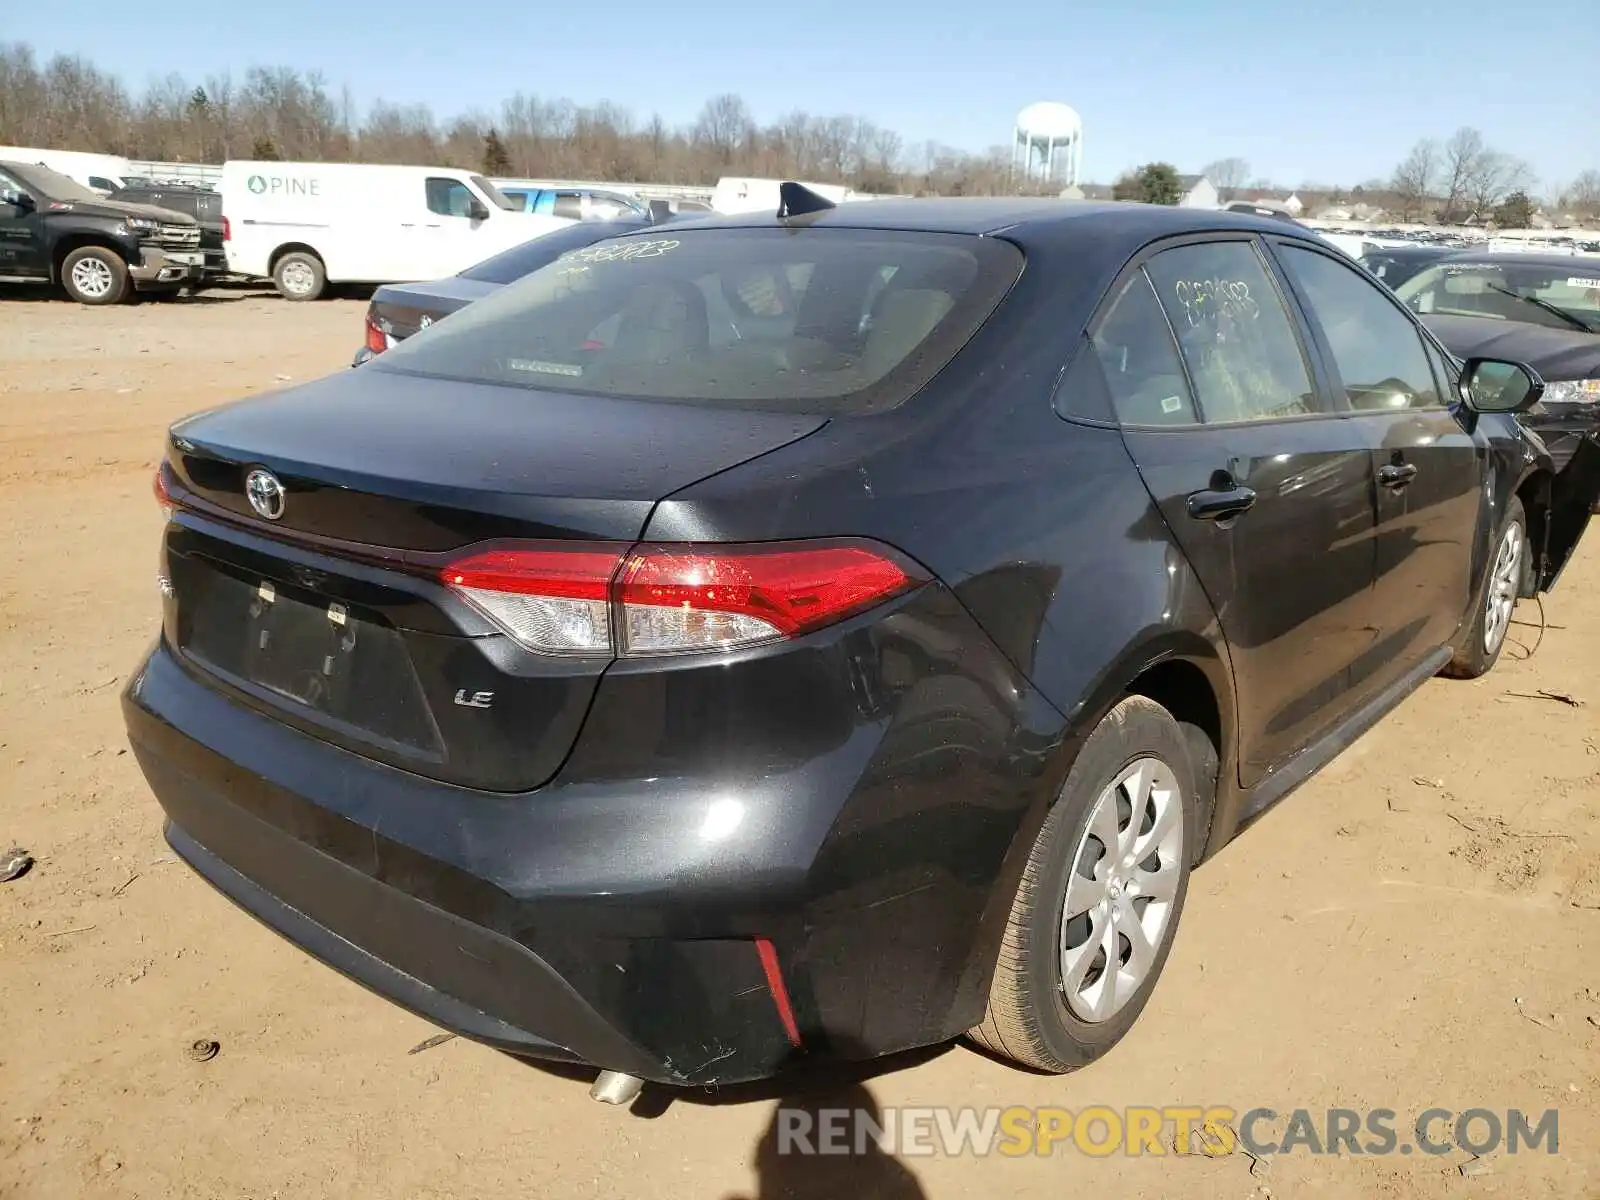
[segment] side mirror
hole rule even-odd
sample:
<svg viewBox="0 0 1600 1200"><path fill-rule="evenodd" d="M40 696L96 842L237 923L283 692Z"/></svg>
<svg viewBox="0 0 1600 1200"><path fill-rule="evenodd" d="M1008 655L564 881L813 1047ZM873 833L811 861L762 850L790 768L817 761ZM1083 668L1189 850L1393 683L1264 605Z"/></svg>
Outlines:
<svg viewBox="0 0 1600 1200"><path fill-rule="evenodd" d="M1465 363L1460 384L1462 396L1469 410L1479 413L1520 413L1528 411L1541 399L1545 389L1544 380L1530 367L1521 363L1485 358L1470 358Z"/></svg>
<svg viewBox="0 0 1600 1200"><path fill-rule="evenodd" d="M476 221L488 220L490 213L489 209L479 200L475 198L470 201L468 209L468 215L471 220Z"/></svg>
<svg viewBox="0 0 1600 1200"><path fill-rule="evenodd" d="M4 204L23 211L32 211L35 207L32 196L28 193L12 189L0 190L0 204Z"/></svg>

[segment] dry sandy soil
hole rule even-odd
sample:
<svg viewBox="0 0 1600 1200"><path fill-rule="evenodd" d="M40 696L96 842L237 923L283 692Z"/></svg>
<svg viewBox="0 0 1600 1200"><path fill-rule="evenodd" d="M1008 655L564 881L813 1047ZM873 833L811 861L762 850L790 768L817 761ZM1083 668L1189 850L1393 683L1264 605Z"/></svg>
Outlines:
<svg viewBox="0 0 1600 1200"><path fill-rule="evenodd" d="M1304 1197L1600 1196L1600 535L1593 535L1544 611L1549 624L1532 658L1539 610L1524 604L1507 659L1482 682L1434 681L1197 875L1167 975L1135 1032L1103 1063L1065 1079L1020 1075L961 1046L895 1061L857 1079L654 1099L642 1116L589 1103L586 1078L537 1068L460 1039L408 1055L436 1030L313 962L215 895L164 847L157 808L124 745L117 691L158 625L151 473L169 420L233 397L344 368L360 334L360 305L348 301L296 306L262 295L220 294L197 301L91 311L60 301L0 301L0 533L7 567L0 594L0 839L26 846L39 860L29 875L0 887L0 1195L24 1197L364 1198L665 1196L694 1198L931 1196ZM1069 1148L1053 1158L885 1157L820 1161L775 1156L767 1133L777 1105L866 1099L879 1105L1194 1105L1391 1108L1406 1117L1429 1107L1559 1110L1559 1153L1494 1154L1462 1174L1470 1155L1317 1158L1295 1153L1256 1169L1246 1155L1089 1158ZM199 1064L185 1053L197 1037L220 1041L218 1056ZM1535 697L1540 689L1576 696L1584 708Z"/></svg>

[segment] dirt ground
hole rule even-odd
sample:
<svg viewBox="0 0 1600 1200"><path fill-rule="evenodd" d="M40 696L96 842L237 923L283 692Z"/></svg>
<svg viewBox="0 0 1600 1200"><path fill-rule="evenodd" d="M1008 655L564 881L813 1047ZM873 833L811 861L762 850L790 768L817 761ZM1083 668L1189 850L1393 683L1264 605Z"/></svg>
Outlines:
<svg viewBox="0 0 1600 1200"><path fill-rule="evenodd" d="M1062 1079L1019 1074L960 1045L888 1063L861 1078L646 1099L642 1116L588 1102L588 1077L530 1066L460 1038L408 1054L437 1030L312 961L225 902L170 855L156 807L125 747L117 691L158 626L154 558L159 522L149 483L167 423L227 399L344 368L360 337L360 303L287 304L267 295L216 294L196 300L93 311L60 301L0 301L0 534L9 566L0 582L0 843L27 846L38 865L0 890L0 1196L193 1198L692 1197L1051 1197L1600 1196L1600 533L1594 533L1543 612L1523 604L1506 660L1478 683L1436 680L1195 876L1178 942L1161 986L1134 1033L1100 1065ZM1559 1111L1559 1152L1317 1157L1295 1152L1253 1167L1250 1156L1091 1157L1068 1147L1054 1157L911 1156L821 1160L775 1155L769 1127L780 1102L813 1107L842 1099L881 1106L1167 1106L1395 1109L1401 1131L1425 1108ZM200 1037L220 1041L220 1054L201 1064L186 1052ZM1583 700L1577 708L1537 695L1541 689Z"/></svg>

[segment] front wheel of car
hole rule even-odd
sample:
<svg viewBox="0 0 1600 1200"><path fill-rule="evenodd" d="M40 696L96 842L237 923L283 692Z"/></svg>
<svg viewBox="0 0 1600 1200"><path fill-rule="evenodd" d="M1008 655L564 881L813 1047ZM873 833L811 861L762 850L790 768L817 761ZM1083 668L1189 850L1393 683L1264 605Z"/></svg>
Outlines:
<svg viewBox="0 0 1600 1200"><path fill-rule="evenodd" d="M1013 904L991 986L987 1015L968 1035L978 1045L1027 1067L1063 1073L1100 1057L1126 1034L1146 1004L1166 961L1184 903L1197 826L1195 774L1183 729L1166 709L1145 697L1123 699L1097 726L1086 741L1035 842Z"/></svg>
<svg viewBox="0 0 1600 1200"><path fill-rule="evenodd" d="M86 246L73 251L64 258L61 265L61 284L71 298L81 304L95 306L113 305L122 301L129 294L129 275L127 265L117 252L101 246Z"/></svg>
<svg viewBox="0 0 1600 1200"><path fill-rule="evenodd" d="M1491 670L1503 651L1517 599L1523 588L1529 557L1526 516L1521 500L1513 496L1487 565L1487 574L1472 620L1462 633L1453 657L1443 673L1456 678L1477 678Z"/></svg>

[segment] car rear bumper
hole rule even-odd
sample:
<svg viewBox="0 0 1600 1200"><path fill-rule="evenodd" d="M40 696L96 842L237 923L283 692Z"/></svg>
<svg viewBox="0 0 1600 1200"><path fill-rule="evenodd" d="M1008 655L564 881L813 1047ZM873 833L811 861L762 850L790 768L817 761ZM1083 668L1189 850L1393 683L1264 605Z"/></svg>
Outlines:
<svg viewBox="0 0 1600 1200"><path fill-rule="evenodd" d="M909 706L863 710L838 743L742 778L667 760L617 781L595 762L634 761L616 714L592 713L598 746L580 741L558 779L532 794L483 793L424 779L332 746L223 697L159 643L123 695L132 749L168 819L167 838L180 855L223 893L309 953L394 1001L456 1032L525 1056L578 1061L670 1084L720 1083L766 1077L801 1052L867 1056L948 1039L981 1020L993 959L1022 860L1012 847L1053 786L1042 765L1059 719L985 642L946 648L1001 676L983 691L1002 706L952 715L943 667L923 675L932 692L908 689ZM970 621L947 595L936 606L951 623Z"/></svg>

